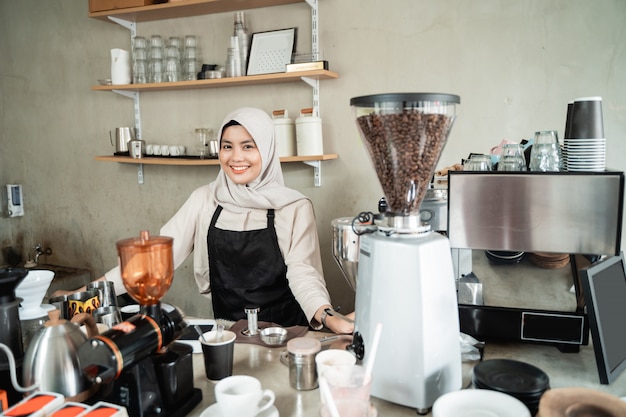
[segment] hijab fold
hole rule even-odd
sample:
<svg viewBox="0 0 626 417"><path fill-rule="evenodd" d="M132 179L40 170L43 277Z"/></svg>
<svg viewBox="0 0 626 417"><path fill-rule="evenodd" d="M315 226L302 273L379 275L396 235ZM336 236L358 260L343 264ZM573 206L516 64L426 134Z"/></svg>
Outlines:
<svg viewBox="0 0 626 417"><path fill-rule="evenodd" d="M227 210L237 213L244 213L254 209L279 209L296 201L307 198L303 194L285 186L277 150L273 122L269 115L260 109L247 107L237 109L226 116L219 130L218 135L220 142L225 125L232 121L236 121L247 130L254 140L261 156L262 166L260 175L248 185L235 184L221 168L214 183L214 196L218 204L222 205Z"/></svg>

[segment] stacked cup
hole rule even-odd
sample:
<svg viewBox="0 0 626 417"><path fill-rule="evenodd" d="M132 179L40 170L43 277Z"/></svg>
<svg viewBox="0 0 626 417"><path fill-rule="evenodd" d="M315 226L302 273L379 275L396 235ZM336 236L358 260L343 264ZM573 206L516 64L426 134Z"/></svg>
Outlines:
<svg viewBox="0 0 626 417"><path fill-rule="evenodd" d="M159 35L151 35L150 41L149 74L149 81L153 83L165 82L164 47L163 38Z"/></svg>
<svg viewBox="0 0 626 417"><path fill-rule="evenodd" d="M197 46L197 41L195 35L187 35L184 39L184 44L182 64L182 80L197 80L198 60L199 56Z"/></svg>
<svg viewBox="0 0 626 417"><path fill-rule="evenodd" d="M501 157L498 163L498 171L527 171L526 162L522 145L514 143L503 144L502 150Z"/></svg>
<svg viewBox="0 0 626 417"><path fill-rule="evenodd" d="M563 166L566 171L604 171L606 166L606 141L603 122L602 103L602 97L587 97L576 99L568 104L563 150Z"/></svg>
<svg viewBox="0 0 626 417"><path fill-rule="evenodd" d="M133 72L133 83L138 84L147 83L148 79L148 69L147 38L140 36L134 36L132 44Z"/></svg>
<svg viewBox="0 0 626 417"><path fill-rule="evenodd" d="M558 172L562 166L560 144L559 144L557 131L552 130L535 132L533 145L531 151L529 165L529 171Z"/></svg>

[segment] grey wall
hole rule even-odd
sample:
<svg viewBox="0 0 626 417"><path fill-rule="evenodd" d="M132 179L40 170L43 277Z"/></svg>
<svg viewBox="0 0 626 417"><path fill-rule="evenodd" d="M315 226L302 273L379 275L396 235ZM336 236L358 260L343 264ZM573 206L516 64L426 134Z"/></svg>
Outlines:
<svg viewBox="0 0 626 417"><path fill-rule="evenodd" d="M430 91L453 93L462 96L456 123L438 166L455 163L470 152L486 152L503 139L520 140L541 129L557 129L562 137L567 101L580 96L603 96L609 168L626 171L626 3L622 0L483 0L465 1L443 0L323 0L319 2L321 48L332 69L340 74L340 79L321 82L321 114L323 118L325 152L339 154L339 159L322 163L322 188L313 187L312 168L300 163L283 164L287 184L309 195L315 204L326 278L335 302L347 310L353 308L353 295L332 259L330 245L331 219L373 209L382 193L360 140L348 104L352 96L385 92ZM25 217L6 218L4 197L0 223L0 247L17 246L27 258L38 241L54 250L48 263L86 267L97 277L116 263L115 242L146 229L156 232L195 188L215 178L217 167L144 166L145 184L138 185L136 166L94 161L94 156L113 153L108 136L113 127L133 124L133 101L112 93L91 91L90 87L110 73L109 49L116 47L130 49L130 33L121 26L87 18L87 0L0 0L0 184L21 183L24 187ZM141 94L143 138L150 143L195 145L193 130L197 127L217 127L227 112L238 106L257 106L269 111L285 107L292 115L311 104L311 91L305 83L149 93ZM198 35L204 62L224 62L233 13L138 24L138 35ZM252 32L295 26L300 28L298 50L310 50L310 15L307 3L247 11ZM189 261L176 272L175 283L167 298L192 314L208 315L209 305L196 293Z"/></svg>

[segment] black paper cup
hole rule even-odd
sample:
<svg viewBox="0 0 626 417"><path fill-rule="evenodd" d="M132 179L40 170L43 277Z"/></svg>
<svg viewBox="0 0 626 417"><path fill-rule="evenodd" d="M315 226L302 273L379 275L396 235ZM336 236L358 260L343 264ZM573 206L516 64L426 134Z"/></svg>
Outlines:
<svg viewBox="0 0 626 417"><path fill-rule="evenodd" d="M235 333L224 329L219 340L216 341L217 331L211 331L203 334L204 338L200 337L199 339L202 348L204 360L206 377L210 380L216 381L232 375L233 365L234 344L236 337Z"/></svg>
<svg viewBox="0 0 626 417"><path fill-rule="evenodd" d="M566 138L571 139L596 139L605 138L603 119L602 102L602 97L588 97L575 99L572 105L571 114L571 125L567 134ZM567 130L567 121L566 128Z"/></svg>

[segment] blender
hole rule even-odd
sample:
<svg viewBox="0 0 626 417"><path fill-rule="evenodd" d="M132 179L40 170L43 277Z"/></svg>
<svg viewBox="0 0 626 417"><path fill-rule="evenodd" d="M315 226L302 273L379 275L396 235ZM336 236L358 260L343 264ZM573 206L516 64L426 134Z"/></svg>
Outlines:
<svg viewBox="0 0 626 417"><path fill-rule="evenodd" d="M355 307L356 317L352 348L357 356L372 367L371 395L391 402L414 408L420 414L425 414L439 396L460 389L462 384L462 367L459 336L458 306L452 260L448 239L430 229L429 225L420 220L419 209L455 119L456 104L460 103L460 96L435 93L394 93L355 97L350 100L358 129L375 169L387 203L386 210L376 222L375 231L360 235ZM378 323L382 323L382 334L373 366L369 364L375 332Z"/></svg>
<svg viewBox="0 0 626 417"><path fill-rule="evenodd" d="M79 347L78 353L82 369L90 381L99 388L99 399L127 407L130 416L140 417L181 416L191 410L202 398L202 391L193 387L192 347L174 342L181 334L186 325L181 311L174 306L161 304L160 300L170 288L174 275L172 245L174 239L163 236L150 236L149 231L142 231L138 237L121 240L116 243L119 256L122 280L129 295L140 304L140 312L99 335L93 337Z"/></svg>

